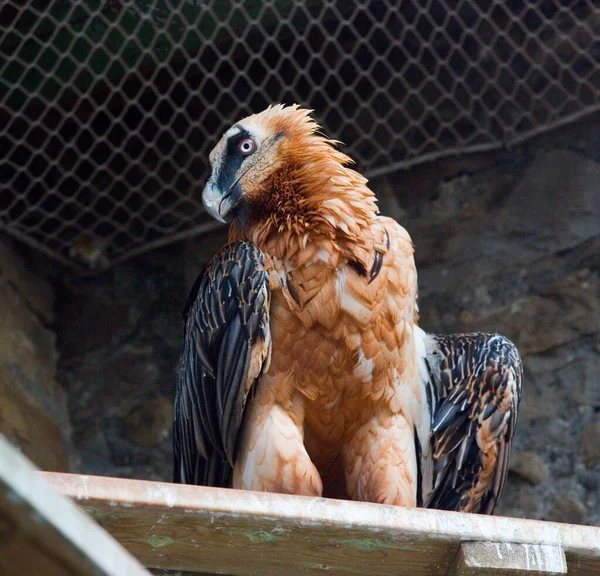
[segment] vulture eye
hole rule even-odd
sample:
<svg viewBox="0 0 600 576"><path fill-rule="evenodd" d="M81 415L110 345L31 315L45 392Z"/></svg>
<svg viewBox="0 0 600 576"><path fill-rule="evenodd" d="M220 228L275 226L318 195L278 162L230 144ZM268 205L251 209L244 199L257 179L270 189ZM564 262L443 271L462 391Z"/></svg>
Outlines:
<svg viewBox="0 0 600 576"><path fill-rule="evenodd" d="M239 144L239 149L244 155L248 155L252 154L255 150L256 149L256 145L253 139L249 138L244 138Z"/></svg>

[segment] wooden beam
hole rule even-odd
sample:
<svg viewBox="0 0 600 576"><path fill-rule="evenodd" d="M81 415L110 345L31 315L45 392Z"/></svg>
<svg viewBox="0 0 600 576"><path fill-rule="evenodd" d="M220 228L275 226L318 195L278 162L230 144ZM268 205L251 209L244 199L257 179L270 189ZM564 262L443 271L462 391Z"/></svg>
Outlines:
<svg viewBox="0 0 600 576"><path fill-rule="evenodd" d="M326 499L302 497L99 477L44 473L44 477L56 488L78 502L104 527L147 566L157 568L238 575L289 576L326 573L330 575L417 576L446 576L462 542L491 542L556 547L562 547L566 555L570 576L600 574L600 528L388 506Z"/></svg>
<svg viewBox="0 0 600 576"><path fill-rule="evenodd" d="M516 544L492 542L465 542L460 545L457 555L448 576L510 576L516 574L520 576L558 576L567 573L567 564L564 552L560 545L533 544Z"/></svg>
<svg viewBox="0 0 600 576"><path fill-rule="evenodd" d="M51 488L24 456L11 446L5 438L0 435L0 574L13 574L23 576L150 576L148 571L95 523L68 500Z"/></svg>

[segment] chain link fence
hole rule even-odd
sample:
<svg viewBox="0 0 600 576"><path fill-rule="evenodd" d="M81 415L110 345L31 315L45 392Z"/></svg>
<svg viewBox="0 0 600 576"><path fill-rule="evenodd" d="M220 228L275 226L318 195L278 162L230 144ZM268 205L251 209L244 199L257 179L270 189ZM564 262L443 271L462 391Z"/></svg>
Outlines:
<svg viewBox="0 0 600 576"><path fill-rule="evenodd" d="M328 1L152 0L4 0L0 7L0 222L3 229L66 263L99 269L147 249L218 226L203 211L199 195L208 172L207 154L222 133L234 120L279 101L312 107L327 133L345 143L345 148L365 175L379 175L447 155L488 150L511 144L600 109L600 7L593 1L543 0L534 2L479 0Z"/></svg>

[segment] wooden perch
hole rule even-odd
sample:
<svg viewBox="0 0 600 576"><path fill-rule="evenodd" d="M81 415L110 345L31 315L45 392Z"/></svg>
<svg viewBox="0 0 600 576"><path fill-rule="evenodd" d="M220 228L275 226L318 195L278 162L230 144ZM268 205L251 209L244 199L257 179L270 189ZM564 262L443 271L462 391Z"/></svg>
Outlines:
<svg viewBox="0 0 600 576"><path fill-rule="evenodd" d="M516 544L492 542L468 542L461 544L449 576L510 576L514 574L521 576L547 576L567 574L567 566L564 552L560 545L532 544Z"/></svg>
<svg viewBox="0 0 600 576"><path fill-rule="evenodd" d="M150 576L148 572L116 542L68 500L53 490L35 470L28 460L12 447L4 437L0 436L0 575L32 576Z"/></svg>
<svg viewBox="0 0 600 576"><path fill-rule="evenodd" d="M569 576L600 574L600 528L387 506L318 498L311 498L88 476L44 473L44 478L60 491L74 499L122 544L149 567L236 575L287 576L325 573L339 575L437 576L482 574L499 575L563 574L567 563Z"/></svg>

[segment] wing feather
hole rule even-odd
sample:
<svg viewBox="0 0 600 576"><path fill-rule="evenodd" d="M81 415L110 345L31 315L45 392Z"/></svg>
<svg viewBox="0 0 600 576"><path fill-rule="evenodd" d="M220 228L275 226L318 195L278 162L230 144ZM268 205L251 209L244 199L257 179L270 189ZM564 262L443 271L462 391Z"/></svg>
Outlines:
<svg viewBox="0 0 600 576"><path fill-rule="evenodd" d="M436 382L438 399L432 426L432 448L434 463L434 484L425 504L429 508L477 512L491 514L496 506L506 480L510 447L517 419L523 378L521 359L514 344L500 335L478 333L443 336L431 335L436 345L427 366L436 366L437 370L430 370L430 377Z"/></svg>
<svg viewBox="0 0 600 576"><path fill-rule="evenodd" d="M247 397L260 374L268 365L271 347L269 315L270 300L269 281L263 253L251 242L236 242L223 248L196 281L184 310L184 343L181 358L174 419L174 482L224 486L229 482Z"/></svg>

